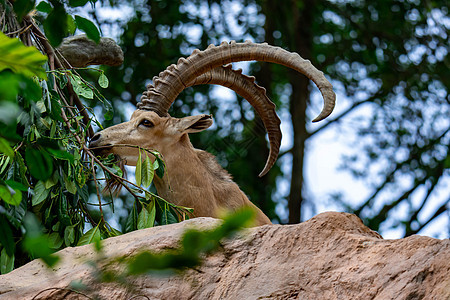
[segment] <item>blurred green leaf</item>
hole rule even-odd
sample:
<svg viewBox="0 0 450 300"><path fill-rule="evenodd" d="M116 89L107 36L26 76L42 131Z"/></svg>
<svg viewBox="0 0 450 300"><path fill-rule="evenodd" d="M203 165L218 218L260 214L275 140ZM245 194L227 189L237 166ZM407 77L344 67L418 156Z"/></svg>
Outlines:
<svg viewBox="0 0 450 300"><path fill-rule="evenodd" d="M38 179L43 180L47 180L53 173L53 163L51 157L45 151L41 151L32 147L27 147L25 153L25 159L29 170L32 176Z"/></svg>
<svg viewBox="0 0 450 300"><path fill-rule="evenodd" d="M71 15L67 15L67 19L68 33L72 35L75 34L77 27L74 19ZM64 79L64 76L63 77Z"/></svg>
<svg viewBox="0 0 450 300"><path fill-rule="evenodd" d="M75 7L83 6L90 0L69 0L69 4L70 6Z"/></svg>
<svg viewBox="0 0 450 300"><path fill-rule="evenodd" d="M0 31L0 53L3 53L0 57L0 71L6 69L10 69L14 72L27 76L31 76L35 75L45 80L47 77L43 64L47 61L47 57L42 54L34 47L27 47L21 43L19 39L8 37Z"/></svg>
<svg viewBox="0 0 450 300"><path fill-rule="evenodd" d="M0 255L0 274L4 274L8 273L14 269L14 267L15 255L8 255L6 251L6 248L3 248Z"/></svg>
<svg viewBox="0 0 450 300"><path fill-rule="evenodd" d="M11 205L12 205L16 206L20 204L22 200L22 192L18 190L14 190L14 189L7 185L0 185L0 199Z"/></svg>
<svg viewBox="0 0 450 300"><path fill-rule="evenodd" d="M77 28L85 32L88 38L98 43L100 40L100 33L98 29L94 23L87 19L77 15L75 15L75 21L77 25Z"/></svg>
<svg viewBox="0 0 450 300"><path fill-rule="evenodd" d="M12 2L13 4L14 10L16 14L19 21L21 21L23 17L27 15L30 11L32 11L35 5L35 1L33 0L16 0ZM1 41L0 43L1 45Z"/></svg>
<svg viewBox="0 0 450 300"><path fill-rule="evenodd" d="M48 2L42 1L36 6L36 10L41 11L39 12L47 13L47 14L51 12L53 8L52 7Z"/></svg>
<svg viewBox="0 0 450 300"><path fill-rule="evenodd" d="M53 10L49 13L46 19L44 20L43 25L46 36L52 46L56 47L60 45L64 37L66 37L68 33L67 14L64 7L62 3L55 1L51 2L54 6Z"/></svg>
<svg viewBox="0 0 450 300"><path fill-rule="evenodd" d="M15 245L13 236L11 228L6 218L3 214L0 214L0 243L4 248L6 252L9 256L13 256L15 251Z"/></svg>
<svg viewBox="0 0 450 300"><path fill-rule="evenodd" d="M14 151L10 146L7 140L6 140L1 137L0 138L0 153L3 153L11 158L15 157L14 156Z"/></svg>
<svg viewBox="0 0 450 300"><path fill-rule="evenodd" d="M59 261L59 256L53 255L54 251L49 246L49 241L48 236L42 233L42 225L37 219L35 215L31 213L27 213L24 219L24 225L26 232L25 238L22 244L25 251L26 251L31 255L36 258L41 258L47 266L52 267Z"/></svg>

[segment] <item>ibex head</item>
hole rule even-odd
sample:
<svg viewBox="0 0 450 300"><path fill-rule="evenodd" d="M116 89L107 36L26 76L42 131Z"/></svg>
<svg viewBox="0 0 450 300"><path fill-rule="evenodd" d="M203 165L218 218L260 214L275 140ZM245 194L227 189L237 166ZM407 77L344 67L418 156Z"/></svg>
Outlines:
<svg viewBox="0 0 450 300"><path fill-rule="evenodd" d="M187 134L201 131L206 129L212 125L212 117L208 115L191 116L183 118L174 118L169 116L161 117L156 112L141 110L136 110L131 117L130 121L122 123L106 129L96 134L92 139L89 146L94 149L97 154L105 154L113 153L117 155L129 165L136 165L138 157L138 149L130 146L137 146L147 149L157 150L163 153L184 138L188 142Z"/></svg>
<svg viewBox="0 0 450 300"><path fill-rule="evenodd" d="M181 136L186 133L203 130L211 125L211 118L207 116L189 117L181 119L174 119L168 115L168 110L179 94L187 87L200 84L216 84L226 86L235 91L249 101L261 118L267 130L270 144L270 152L265 166L260 176L265 175L273 165L277 158L281 141L280 121L275 111L275 106L266 95L265 89L257 85L254 78L241 74L240 70L232 70L230 63L240 61L249 61L253 60L271 62L284 65L305 75L317 85L324 98L324 108L317 118L313 122L319 121L327 117L333 110L335 103L335 95L330 84L321 71L317 70L309 61L302 58L296 53L292 53L278 47L274 47L266 44L257 44L249 42L239 43L232 42L228 43L224 42L218 47L211 45L204 51L195 50L188 58L181 58L176 65L171 65L157 77L152 78L154 85L149 85L130 121L105 129L93 137L90 147L110 147L107 152L117 154L126 160L128 164L136 164L137 151L120 145L129 144L152 148L158 150L167 143L174 142L177 134L181 133L180 126L197 120L201 123L191 128L187 127ZM144 133L151 131L154 139Z"/></svg>

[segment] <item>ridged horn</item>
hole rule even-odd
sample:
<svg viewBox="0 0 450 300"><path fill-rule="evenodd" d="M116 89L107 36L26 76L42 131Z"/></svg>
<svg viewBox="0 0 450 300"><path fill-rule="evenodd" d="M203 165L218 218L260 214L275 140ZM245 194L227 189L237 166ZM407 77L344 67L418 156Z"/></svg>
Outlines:
<svg viewBox="0 0 450 300"><path fill-rule="evenodd" d="M220 46L210 45L205 51L194 50L192 54L187 58L179 58L177 65L171 65L157 77L154 78L154 87L148 90L147 98L143 98L138 107L140 109L152 110L156 112L161 116L166 115L170 107L178 95L192 81L197 77L214 68L234 62L243 61L253 61L251 60L270 62L280 64L293 69L305 75L315 83L321 92L324 99L324 106L320 114L312 122L316 122L326 118L333 110L335 103L335 95L333 91L332 86L325 77L323 73L314 67L309 60L303 59L299 54L288 51L279 47L271 46L265 43L261 44L251 43L253 42L238 43L231 41L230 43L222 42Z"/></svg>
<svg viewBox="0 0 450 300"><path fill-rule="evenodd" d="M267 97L265 88L264 88L255 83L255 77L242 74L242 70L233 70L231 64L216 68L204 73L189 83L188 86L204 84L215 84L227 87L234 91L249 102L259 115L268 133L270 147L270 151L264 168L258 176L262 177L269 171L276 161L279 151L282 136L280 126L281 121L280 120L276 113L275 104Z"/></svg>
<svg viewBox="0 0 450 300"><path fill-rule="evenodd" d="M316 69L309 61L304 59L296 53L292 53L279 47L271 46L265 43L257 44L251 42L239 43L233 41L229 43L224 42L218 47L211 45L204 51L195 50L188 58L179 58L177 65L171 65L157 77L153 78L154 85L149 85L147 91L143 94L142 101L138 105L138 109L153 110L161 116L165 116L178 95L188 86L202 83L212 83L214 77L214 83L230 87L249 101L262 118L269 135L270 146L270 153L265 166L260 176L266 174L274 164L278 155L281 138L281 132L279 128L279 119L275 112L274 104L266 97L265 90L254 83L254 78L243 75L238 71L224 71L229 67L221 68L221 66L234 62L255 60L276 63L289 67L305 75L317 85L324 98L324 107L319 115L312 122L320 121L330 115L335 105L335 95L331 85L322 72ZM261 107L263 103L272 103L273 114L267 114L272 120L265 122L262 116L270 105L265 108ZM252 95L256 89L260 95L263 89L263 97L255 97L260 100L255 100ZM243 88L237 87L234 82L240 82ZM227 72L227 75L219 75L220 72ZM272 124L277 124L275 130ZM276 130L279 131L279 138L277 135ZM237 77L242 78L237 81Z"/></svg>

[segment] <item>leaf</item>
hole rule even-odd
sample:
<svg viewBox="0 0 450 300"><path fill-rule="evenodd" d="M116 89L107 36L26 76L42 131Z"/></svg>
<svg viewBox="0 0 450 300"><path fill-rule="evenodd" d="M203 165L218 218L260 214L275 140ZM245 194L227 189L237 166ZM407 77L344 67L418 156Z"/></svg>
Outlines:
<svg viewBox="0 0 450 300"><path fill-rule="evenodd" d="M0 71L8 68L9 69L16 73L22 74L29 77L36 75L42 79L48 79L43 65L47 60L47 57L42 54L34 47L27 47L21 43L17 38L10 38L1 32L0 33L0 53L3 53L0 57Z"/></svg>
<svg viewBox="0 0 450 300"><path fill-rule="evenodd" d="M75 226L77 226L78 225L74 225L70 226L67 226L64 231L64 238L65 246L68 247L69 247L74 243L75 239Z"/></svg>
<svg viewBox="0 0 450 300"><path fill-rule="evenodd" d="M47 14L51 12L53 8L52 7L50 4L44 1L42 1L36 6L36 10L41 11L39 12L47 13Z"/></svg>
<svg viewBox="0 0 450 300"><path fill-rule="evenodd" d="M19 182L17 182L12 180L9 180L5 181L6 184L15 190L24 191L24 192L28 191L28 186L25 185Z"/></svg>
<svg viewBox="0 0 450 300"><path fill-rule="evenodd" d="M0 259L0 274L5 274L11 272L14 268L15 255L13 253L11 256L7 254L6 249L7 248L3 248L1 252Z"/></svg>
<svg viewBox="0 0 450 300"><path fill-rule="evenodd" d="M68 192L75 195L77 191L77 188L75 182L70 180L68 176L65 173L64 176L64 180L65 186Z"/></svg>
<svg viewBox="0 0 450 300"><path fill-rule="evenodd" d="M89 230L84 234L83 234L78 243L77 246L86 245L94 242L98 240L100 240L101 236L100 234L99 225L95 226L97 227L94 227Z"/></svg>
<svg viewBox="0 0 450 300"><path fill-rule="evenodd" d="M54 157L60 159L67 160L72 163L74 162L74 158L72 154L71 154L66 151L57 149L47 148L45 149Z"/></svg>
<svg viewBox="0 0 450 300"><path fill-rule="evenodd" d="M109 84L109 81L107 77L104 73L101 73L98 80L99 85L103 88L107 88Z"/></svg>
<svg viewBox="0 0 450 300"><path fill-rule="evenodd" d="M15 251L15 245L13 237L12 231L8 222L3 214L0 214L0 244L6 249L6 253L10 256L13 256Z"/></svg>
<svg viewBox="0 0 450 300"><path fill-rule="evenodd" d="M145 205L140 213L139 212L137 227L139 229L149 228L154 226L154 224L156 213L156 209L154 203L156 202L152 201L149 205Z"/></svg>
<svg viewBox="0 0 450 300"><path fill-rule="evenodd" d="M77 75L75 74L71 74L71 82L74 90L76 94L83 97L88 99L92 99L94 98L94 94L92 89L83 82L81 78Z"/></svg>
<svg viewBox="0 0 450 300"><path fill-rule="evenodd" d="M43 21L43 25L46 36L52 46L56 47L60 45L64 37L67 36L68 30L67 18L67 14L65 10L64 5L57 1L51 1L54 7L52 11L48 14L47 18Z"/></svg>
<svg viewBox="0 0 450 300"><path fill-rule="evenodd" d="M136 183L137 186L141 186L142 180L142 164L141 151L139 148L139 152L138 159L136 165L135 175Z"/></svg>
<svg viewBox="0 0 450 300"><path fill-rule="evenodd" d="M6 185L0 185L0 199L11 205L12 205L16 206L20 204L22 200L22 193L21 191L12 189L10 186Z"/></svg>
<svg viewBox="0 0 450 300"><path fill-rule="evenodd" d="M69 0L69 4L70 6L75 7L83 6L90 0Z"/></svg>
<svg viewBox="0 0 450 300"><path fill-rule="evenodd" d="M53 163L51 157L45 152L32 147L27 147L25 153L25 159L29 170L32 176L38 179L43 180L47 180L53 173Z"/></svg>
<svg viewBox="0 0 450 300"><path fill-rule="evenodd" d="M77 27L74 19L71 15L67 15L67 21L68 33L72 35L76 32ZM65 78L65 76L62 77Z"/></svg>
<svg viewBox="0 0 450 300"><path fill-rule="evenodd" d="M163 178L165 171L165 164L163 160L158 156L157 156L155 161L158 162L158 168L154 171L156 171L156 175L160 178Z"/></svg>
<svg viewBox="0 0 450 300"><path fill-rule="evenodd" d="M75 15L75 21L77 25L78 29L79 29L85 32L88 38L98 43L100 40L100 33L98 29L94 23L89 20L78 15Z"/></svg>
<svg viewBox="0 0 450 300"><path fill-rule="evenodd" d="M0 153L3 153L11 158L15 157L14 156L14 152L12 148L10 146L7 140L4 139L0 137Z"/></svg>
<svg viewBox="0 0 450 300"><path fill-rule="evenodd" d="M34 190L34 194L32 197L32 206L35 206L39 204L47 198L50 191L46 189L45 190L45 185L43 181L38 181L38 182L35 186Z"/></svg>
<svg viewBox="0 0 450 300"><path fill-rule="evenodd" d="M137 230L137 221L138 217L136 205L136 202L135 202L131 211L126 220L125 232L130 232L136 230Z"/></svg>
<svg viewBox="0 0 450 300"><path fill-rule="evenodd" d="M51 249L55 249L55 250L60 248L61 247L63 243L63 239L61 237L58 232L53 232L49 235L48 236L48 244Z"/></svg>
<svg viewBox="0 0 450 300"><path fill-rule="evenodd" d="M147 188L151 185L154 175L154 171L152 163L146 153L146 157L142 165L142 182L143 186Z"/></svg>
<svg viewBox="0 0 450 300"><path fill-rule="evenodd" d="M16 14L19 21L21 21L24 16L25 16L34 8L35 2L34 0L17 0L12 2L13 4L14 10Z"/></svg>

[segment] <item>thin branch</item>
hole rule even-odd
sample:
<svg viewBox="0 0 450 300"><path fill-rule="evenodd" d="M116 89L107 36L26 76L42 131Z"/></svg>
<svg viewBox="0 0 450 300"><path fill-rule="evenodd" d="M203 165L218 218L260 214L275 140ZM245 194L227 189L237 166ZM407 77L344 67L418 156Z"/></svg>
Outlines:
<svg viewBox="0 0 450 300"><path fill-rule="evenodd" d="M345 116L351 112L357 107L363 104L371 102L377 97L373 96L365 100L358 102L353 103L350 107L338 116L331 120L326 123L319 128L312 132L308 134L307 138L309 138L314 135L327 128L332 124L336 122L338 122Z"/></svg>
<svg viewBox="0 0 450 300"><path fill-rule="evenodd" d="M94 161L95 160L91 159L91 166L94 182L96 189L97 196L99 204L98 203L101 219L101 221L105 222L104 221L103 211L102 209L101 198L100 194L96 177L96 172L95 168Z"/></svg>

